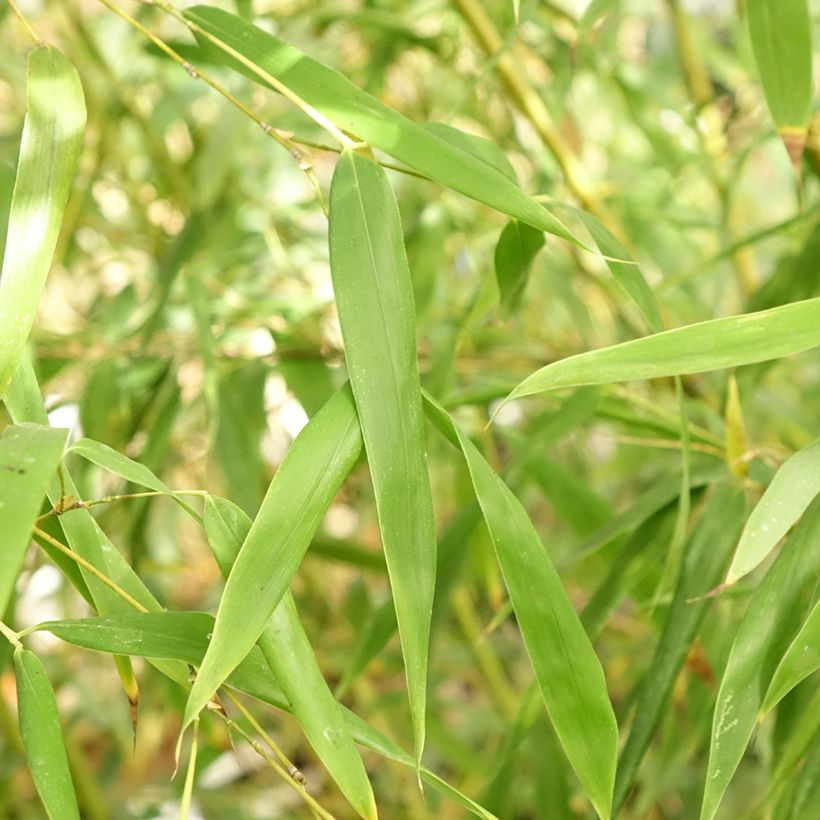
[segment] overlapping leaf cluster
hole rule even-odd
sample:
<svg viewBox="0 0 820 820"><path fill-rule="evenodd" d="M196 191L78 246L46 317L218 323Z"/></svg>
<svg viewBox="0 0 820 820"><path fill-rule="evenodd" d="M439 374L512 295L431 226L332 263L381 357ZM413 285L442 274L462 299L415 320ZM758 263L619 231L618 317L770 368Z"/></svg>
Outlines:
<svg viewBox="0 0 820 820"><path fill-rule="evenodd" d="M747 19L696 21L675 1L662 21L594 2L579 19L561 7L497 9L459 0L432 35L385 8L319 15L330 39L359 34L375 62L357 83L253 18L253 8L158 7L165 17L135 18L107 0L108 12L58 22L81 72L55 47L38 43L28 56L25 123L13 181L0 291L0 390L8 420L0 441L0 517L9 553L0 570L1 631L13 653L20 741L38 796L50 817L105 816L105 805L72 745L66 749L46 666L25 644L36 630L112 657L137 731L141 688L171 682L166 712L179 711L177 757L193 725L188 775L178 789L181 812L203 796L197 770L203 712L223 721L206 749L241 736L316 815L400 816L420 811L447 816L456 804L478 816L643 816L651 805L712 819L725 798L731 812L807 818L820 803L820 729L817 682L820 653L817 595L818 531L817 355L820 339L812 104L810 16L805 2L748 2ZM404 52L419 58L418 83L449 60L463 23L488 67L466 91L458 71L435 102L491 139L401 109L389 81ZM94 616L25 623L26 551L33 537ZM110 65L112 40L148 42L140 56L175 93L166 108L122 91L120 112L108 110L96 81ZM292 743L321 764L339 790L314 790L235 692L294 715ZM59 310L28 341L54 255L79 294L91 293L82 331L60 329ZM787 219L744 225L742 175L778 175ZM127 241L116 231L135 219L145 230L136 260L152 259L150 287L106 261L100 244ZM616 104L637 156L597 136L582 90L593 80L600 98ZM181 593L166 550L187 558L192 540L225 582ZM658 79L633 67L618 38L645 24L644 56L664 66ZM84 436L70 435L48 411L51 385L77 413ZM610 195L583 172L584 141L590 157L609 151ZM651 103L666 71L680 81L679 114ZM739 70L763 89L753 105L732 97ZM750 42L754 66L739 46L723 50L698 25ZM745 755L757 779L746 795L730 786ZM60 340L79 343L86 372L77 380ZM525 69L552 69L555 92L540 93ZM353 516L352 543L328 534L339 515ZM281 216L269 196L286 201L289 183L307 192ZM213 810L237 811L242 798L228 786ZM761 761L747 750L756 728L772 751ZM87 100L98 130L86 133L87 163L80 165ZM653 26L667 32L675 50L653 47ZM413 787L413 772L433 788L425 805ZM106 293L95 267L126 283ZM482 114L488 104L504 106L499 128ZM614 180L644 167L645 186ZM763 98L786 150L769 136ZM187 40L172 40L159 21L174 22ZM146 157L127 155L136 130ZM137 676L131 657L145 658L151 671ZM162 74L176 61L187 77ZM380 758L405 764L394 776ZM114 138L99 128L117 116Z"/></svg>

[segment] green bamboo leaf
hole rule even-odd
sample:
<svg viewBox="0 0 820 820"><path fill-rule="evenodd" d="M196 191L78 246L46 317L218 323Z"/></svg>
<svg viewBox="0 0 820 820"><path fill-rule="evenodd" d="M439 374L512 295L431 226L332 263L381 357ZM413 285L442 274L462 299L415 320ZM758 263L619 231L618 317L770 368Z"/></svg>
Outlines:
<svg viewBox="0 0 820 820"><path fill-rule="evenodd" d="M164 658L195 666L200 665L208 647L214 627L214 618L203 612L161 612L120 614L107 617L47 622L38 625L37 629L47 631L72 644L96 651L150 658ZM272 678L269 664L258 646L254 646L226 681L229 685L280 709L291 712L291 706ZM356 715L342 707L347 729L358 744L415 770L415 759ZM485 820L496 820L493 814L422 765L421 778L447 796Z"/></svg>
<svg viewBox="0 0 820 820"><path fill-rule="evenodd" d="M60 516L60 523L66 539L72 551L91 563L147 609L154 612L162 607L119 551L110 541L87 509L77 509ZM29 423L48 425L48 418L29 356L25 352L4 400L7 409L16 424ZM133 611L131 606L116 593L92 574L81 567L82 576L93 599L95 609L102 614ZM63 485L53 480L46 492L52 504L60 502L63 489L67 495L79 499L80 495L68 471L63 469ZM156 660L151 662L172 679L187 686L188 671L184 663Z"/></svg>
<svg viewBox="0 0 820 820"><path fill-rule="evenodd" d="M3 554L0 563L0 613L5 612L27 548L31 540L31 531L50 480L54 477L62 456L68 431L32 424L7 426L0 437L0 527Z"/></svg>
<svg viewBox="0 0 820 820"><path fill-rule="evenodd" d="M748 0L746 7L752 47L767 103L777 128L797 169L806 139L811 111L812 93L812 56L811 27L807 0Z"/></svg>
<svg viewBox="0 0 820 820"><path fill-rule="evenodd" d="M441 432L463 452L519 625L547 710L562 747L600 817L610 818L616 754L617 726L601 665L555 569L523 507L501 478L492 470L473 443L460 430L445 411L430 396L425 396L428 415Z"/></svg>
<svg viewBox="0 0 820 820"><path fill-rule="evenodd" d="M350 378L374 489L381 534L391 583L406 671L417 758L423 750L429 634L435 583L436 535L425 448L421 392L416 356L415 323L412 285L405 255L399 210L385 173L380 166L352 152L344 152L338 160L330 191L329 236L331 271Z"/></svg>
<svg viewBox="0 0 820 820"><path fill-rule="evenodd" d="M61 730L55 697L42 662L30 651L19 648L14 652L14 657L20 730L29 768L39 795L50 820L79 820L80 816L69 767Z"/></svg>
<svg viewBox="0 0 820 820"><path fill-rule="evenodd" d="M506 401L559 388L656 378L705 372L780 358L820 346L820 297L759 312L701 322L608 347L575 355L547 365L529 376L510 393Z"/></svg>
<svg viewBox="0 0 820 820"><path fill-rule="evenodd" d="M660 640L649 668L639 684L635 718L628 739L619 759L614 801L615 813L619 811L633 784L638 768L661 718L674 682L711 601L707 599L691 600L707 593L718 581L723 571L743 519L745 504L742 492L734 487L719 487L708 499L685 546L684 560Z"/></svg>
<svg viewBox="0 0 820 820"><path fill-rule="evenodd" d="M496 246L494 256L495 272L501 299L502 312L506 317L516 308L523 294L527 281L530 268L535 257L545 243L543 232L517 220L512 220L503 229Z"/></svg>
<svg viewBox="0 0 820 820"><path fill-rule="evenodd" d="M496 144L484 138L463 131L448 124L437 122L422 123L421 127L450 143L461 151L471 154L489 165L517 185L517 175L512 165L503 150Z"/></svg>
<svg viewBox="0 0 820 820"><path fill-rule="evenodd" d="M737 632L721 683L714 710L709 761L700 820L711 820L745 750L756 724L766 688L776 664L794 633L806 608L806 596L811 594L820 566L820 503L816 503L803 519L750 601L748 608Z"/></svg>
<svg viewBox="0 0 820 820"><path fill-rule="evenodd" d="M147 487L153 491L162 493L171 497L184 509L199 521L200 516L187 505L177 494L162 481L147 467L102 443L88 438L84 438L79 440L71 446L69 451L81 456L92 463L135 484Z"/></svg>
<svg viewBox="0 0 820 820"><path fill-rule="evenodd" d="M275 609L260 638L260 647L308 740L344 794L362 818L375 818L377 814L373 793L361 758L348 731L341 708L331 693L320 670L311 646L302 626L291 595L288 591ZM204 521L207 537L223 575L227 577L251 526L251 520L235 505L223 499L210 497L206 499Z"/></svg>
<svg viewBox="0 0 820 820"><path fill-rule="evenodd" d="M773 676L763 704L763 712L767 713L791 690L820 667L820 602L817 602L783 656Z"/></svg>
<svg viewBox="0 0 820 820"><path fill-rule="evenodd" d="M253 647L285 593L302 558L333 497L359 455L362 438L350 389L338 391L301 432L293 443L273 480L230 574L219 607L211 641L186 705L183 725L189 725L230 673Z"/></svg>
<svg viewBox="0 0 820 820"><path fill-rule="evenodd" d="M733 559L726 577L726 584L732 584L753 570L765 559L820 492L820 439L791 456L779 469L746 522Z"/></svg>
<svg viewBox="0 0 820 820"><path fill-rule="evenodd" d="M39 45L29 53L27 68L27 110L13 195L0 283L0 398L4 394L15 372L33 323L42 290L51 264L81 145L86 116L83 92L76 70L58 50L48 45Z"/></svg>
<svg viewBox="0 0 820 820"><path fill-rule="evenodd" d="M772 767L773 771L770 779L769 796L780 792L788 781L793 779L795 770L801 757L813 746L820 746L816 741L820 738L820 687L815 687L812 696L796 700L800 710L800 718L794 721L791 731L778 748ZM803 684L806 689L805 694L810 694L807 684ZM799 690L791 696L803 693ZM782 705L787 706L788 700Z"/></svg>
<svg viewBox="0 0 820 820"><path fill-rule="evenodd" d="M197 38L206 52L263 85L270 85L265 75L275 78L340 129L357 136L432 180L546 232L584 246L555 216L531 198L505 175L470 151L458 149L452 140L411 121L360 89L339 73L246 21L221 10L204 6L196 6L184 12L186 18L248 60L256 69L220 52L214 44L200 34Z"/></svg>
<svg viewBox="0 0 820 820"><path fill-rule="evenodd" d="M645 278L639 266L630 260L630 256L619 240L599 221L589 213L580 209L562 205L563 210L570 212L583 222L596 244L615 280L625 294L630 297L640 310L652 333L658 333L662 327L660 312L654 293Z"/></svg>
<svg viewBox="0 0 820 820"><path fill-rule="evenodd" d="M144 613L132 612L99 617L43 622L37 626L37 630L50 632L67 643L95 651L150 659L180 662L185 665L199 666L209 645L214 628L214 618L206 613L161 611ZM226 680L227 684L282 709L289 709L288 701L271 676L269 667L259 647L253 647ZM187 675L181 680L173 679L187 687Z"/></svg>

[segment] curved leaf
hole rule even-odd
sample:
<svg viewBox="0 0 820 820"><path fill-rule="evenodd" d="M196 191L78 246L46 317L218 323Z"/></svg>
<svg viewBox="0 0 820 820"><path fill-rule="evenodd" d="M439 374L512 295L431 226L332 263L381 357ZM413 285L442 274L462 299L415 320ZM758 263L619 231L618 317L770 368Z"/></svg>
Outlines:
<svg viewBox="0 0 820 820"><path fill-rule="evenodd" d="M820 568L820 503L816 503L787 543L778 559L753 595L736 635L721 683L714 710L709 759L700 820L711 820L728 785L734 774L756 725L764 694L778 659L794 633L806 608L805 595L810 594Z"/></svg>
<svg viewBox="0 0 820 820"><path fill-rule="evenodd" d="M444 410L430 396L425 396L428 415L445 436L463 452L519 625L548 713L565 753L600 817L610 818L616 758L617 725L607 692L603 670L583 626L539 537L520 502Z"/></svg>
<svg viewBox="0 0 820 820"><path fill-rule="evenodd" d="M762 562L803 513L820 491L820 439L795 454L782 465L747 520L726 578L726 584L732 584L750 572Z"/></svg>
<svg viewBox="0 0 820 820"><path fill-rule="evenodd" d="M275 78L341 129L359 137L437 183L461 193L537 228L583 246L581 242L550 212L531 198L504 174L470 151L461 149L450 139L411 121L360 89L338 72L314 60L304 53L240 18L216 8L197 6L184 11L186 18L240 54L256 67L256 72L239 61L222 53L207 38L198 37L204 51L258 82L266 85L265 74Z"/></svg>
<svg viewBox="0 0 820 820"><path fill-rule="evenodd" d="M545 366L528 377L509 394L506 401L559 388L675 376L716 370L780 358L820 346L820 297L759 312L701 322L608 347L575 355Z"/></svg>
<svg viewBox="0 0 820 820"><path fill-rule="evenodd" d="M776 669L763 705L763 711L768 712L791 690L820 667L820 601L814 607L785 653Z"/></svg>

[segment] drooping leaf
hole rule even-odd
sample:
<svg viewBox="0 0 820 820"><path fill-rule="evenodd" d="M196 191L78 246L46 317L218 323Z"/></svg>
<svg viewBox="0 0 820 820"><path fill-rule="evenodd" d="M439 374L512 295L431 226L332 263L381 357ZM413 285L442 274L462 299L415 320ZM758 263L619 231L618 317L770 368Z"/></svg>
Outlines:
<svg viewBox="0 0 820 820"><path fill-rule="evenodd" d="M92 650L151 658L172 658L177 662L196 666L201 663L213 634L214 619L205 613L164 611L148 613L132 613L108 617L48 622L38 625L38 629L49 631L66 641ZM237 689L285 711L291 711L290 704L272 678L270 668L259 647L254 646L225 682ZM360 745L411 768L415 768L414 758L349 710L342 709L349 732ZM428 769L421 766L421 777L439 791L485 820L496 820L492 814Z"/></svg>
<svg viewBox="0 0 820 820"><path fill-rule="evenodd" d="M615 768L617 727L600 662L539 537L520 502L487 463L479 451L432 398L425 396L427 414L445 436L463 452L518 622L548 713L565 753L600 817L610 818Z"/></svg>
<svg viewBox="0 0 820 820"><path fill-rule="evenodd" d="M685 546L683 562L662 633L649 668L639 683L635 715L629 736L619 759L614 802L616 815L623 804L633 784L638 768L661 718L675 679L710 604L710 599L692 600L709 592L722 574L742 521L745 505L742 491L732 487L718 487L707 501Z"/></svg>
<svg viewBox="0 0 820 820"><path fill-rule="evenodd" d="M466 132L445 123L435 122L421 123L421 127L448 142L461 151L472 154L517 184L517 178L515 170L504 152L497 144L481 137Z"/></svg>
<svg viewBox="0 0 820 820"><path fill-rule="evenodd" d="M18 648L14 654L14 659L20 731L28 765L43 805L50 820L79 820L80 816L64 744L55 697L42 662L33 652Z"/></svg>
<svg viewBox="0 0 820 820"><path fill-rule="evenodd" d="M562 223L545 208L534 201L506 176L471 151L459 150L450 139L444 139L432 129L417 125L356 86L339 73L246 21L216 8L197 6L184 11L187 19L244 57L255 68L221 52L211 41L201 35L197 38L206 52L262 84L271 84L267 77L273 77L340 128L359 137L437 183L450 188L548 233L581 244Z"/></svg>
<svg viewBox="0 0 820 820"><path fill-rule="evenodd" d="M767 686L780 656L794 633L806 608L806 595L810 593L820 568L820 503L816 503L803 519L775 563L751 598L745 615L738 629L715 703L710 751L701 816L702 820L711 820L746 748L755 726Z"/></svg>
<svg viewBox="0 0 820 820"><path fill-rule="evenodd" d="M31 424L7 426L0 437L0 532L2 536L2 558L0 562L0 612L5 612L27 548L31 540L31 532L49 483L54 476L61 459L68 431Z"/></svg>
<svg viewBox="0 0 820 820"><path fill-rule="evenodd" d="M732 584L750 572L762 562L803 513L820 491L820 439L795 454L781 466L746 522L736 551L726 577L726 584Z"/></svg>
<svg viewBox="0 0 820 820"><path fill-rule="evenodd" d="M214 618L206 613L162 611L143 613L133 612L92 618L44 622L38 625L38 630L48 631L66 642L95 651L179 662L188 665L199 665L210 643L214 627ZM283 709L289 708L287 699L271 676L269 667L258 647L254 647L226 680L229 685ZM187 676L177 683L187 686Z"/></svg>
<svg viewBox="0 0 820 820"><path fill-rule="evenodd" d="M615 280L624 293L637 305L652 332L657 334L662 328L660 312L656 298L638 265L630 261L630 256L622 244L607 227L589 213L580 209L562 205L562 209L572 214L583 223L591 235L601 254L605 257L607 265Z"/></svg>
<svg viewBox="0 0 820 820"><path fill-rule="evenodd" d="M113 546L88 509L77 509L60 516L60 523L70 549L92 564L149 611L161 610L161 605L124 558L121 552ZM25 353L3 400L13 420L17 425L26 422L47 425L48 419L30 359ZM81 573L97 611L103 615L118 612L133 613L133 608L114 591L81 566ZM63 489L67 495L79 499L80 495L67 470L63 470L63 486L54 479L48 488L47 494L52 504L59 503ZM187 666L176 661L156 661L155 665L170 678L187 686Z"/></svg>
<svg viewBox="0 0 820 820"><path fill-rule="evenodd" d="M253 647L288 588L291 580L330 502L358 456L361 448L361 435L352 396L346 388L336 393L295 439L274 478L228 578L218 611L211 641L186 705L184 722L187 726L205 706L215 691Z"/></svg>
<svg viewBox="0 0 820 820"><path fill-rule="evenodd" d="M360 756L348 731L341 708L331 693L320 670L311 646L299 619L291 593L287 592L275 609L260 638L260 647L306 736L319 757L359 815L364 818L373 818L377 816L374 796ZM223 575L227 577L251 526L251 521L239 508L224 499L207 497L204 520L207 537Z"/></svg>
<svg viewBox="0 0 820 820"><path fill-rule="evenodd" d="M608 347L574 355L545 366L528 377L511 392L507 400L560 388L699 373L784 357L820 346L820 297L759 312L701 322Z"/></svg>
<svg viewBox="0 0 820 820"><path fill-rule="evenodd" d="M102 443L88 438L82 438L70 446L70 452L76 453L92 463L121 477L132 483L147 487L152 490L171 496L188 512L198 519L199 517L184 501L146 466L138 462Z"/></svg>
<svg viewBox="0 0 820 820"><path fill-rule="evenodd" d="M0 282L0 398L4 395L16 369L35 317L41 293L49 271L68 199L81 146L86 117L85 103L79 77L74 67L57 49L47 45L39 45L29 52L26 83L27 110L10 214Z"/></svg>
<svg viewBox="0 0 820 820"><path fill-rule="evenodd" d="M526 285L530 267L535 257L545 242L543 232L516 220L512 220L504 228L497 243L494 256L495 272L501 299L502 311L506 317L517 307Z"/></svg>
<svg viewBox="0 0 820 820"><path fill-rule="evenodd" d="M384 170L356 153L344 152L338 161L330 191L329 235L331 271L350 378L375 494L380 530L391 583L405 666L418 757L424 744L428 645L435 583L436 535L426 453L420 382L416 356L415 321L412 285L405 255L399 210Z"/></svg>

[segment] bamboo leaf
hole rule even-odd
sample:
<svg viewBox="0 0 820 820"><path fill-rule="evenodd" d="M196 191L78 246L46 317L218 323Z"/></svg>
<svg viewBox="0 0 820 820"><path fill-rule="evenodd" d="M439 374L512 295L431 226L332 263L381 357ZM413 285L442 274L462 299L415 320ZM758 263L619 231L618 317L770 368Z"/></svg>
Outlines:
<svg viewBox="0 0 820 820"><path fill-rule="evenodd" d="M767 713L791 690L820 667L820 602L817 602L783 656L773 676L763 704L763 711Z"/></svg>
<svg viewBox="0 0 820 820"><path fill-rule="evenodd" d="M228 578L217 614L211 641L186 705L183 725L188 726L232 671L252 648L284 594L330 502L358 456L361 448L361 438L353 400L347 388L335 394L296 438L274 478Z"/></svg>
<svg viewBox="0 0 820 820"><path fill-rule="evenodd" d="M471 154L489 165L517 185L517 178L515 170L504 152L498 145L488 140L466 132L445 123L435 122L426 122L420 126L453 145L461 151Z"/></svg>
<svg viewBox="0 0 820 820"><path fill-rule="evenodd" d="M686 544L683 563L664 627L650 667L640 682L633 725L619 760L614 803L616 814L623 804L634 781L638 768L660 720L680 668L710 604L710 599L691 600L709 591L719 580L742 522L745 506L742 491L732 487L719 487L708 499Z"/></svg>
<svg viewBox="0 0 820 820"><path fill-rule="evenodd" d="M376 164L350 151L339 158L331 187L329 236L331 271L350 377L375 494L381 535L391 583L406 672L417 756L420 760L424 739L428 645L435 583L436 537L431 491L427 467L420 386L416 356L415 323L412 285L405 255L399 211L384 170Z"/></svg>
<svg viewBox="0 0 820 820"><path fill-rule="evenodd" d="M14 657L20 730L29 768L39 795L50 820L79 820L80 816L69 767L61 730L55 697L42 662L33 652L19 648L14 652Z"/></svg>
<svg viewBox="0 0 820 820"><path fill-rule="evenodd" d="M2 559L0 563L0 613L6 611L26 550L31 540L31 531L49 483L54 476L61 459L68 431L30 424L8 426L0 437L0 532L2 536Z"/></svg>
<svg viewBox="0 0 820 820"><path fill-rule="evenodd" d="M700 820L714 817L722 797L740 761L755 727L764 694L777 662L795 631L806 608L805 595L810 594L820 568L820 503L816 503L805 517L752 597L736 635L719 690L714 711L709 760Z"/></svg>
<svg viewBox="0 0 820 820"><path fill-rule="evenodd" d="M516 220L512 220L504 228L497 243L494 256L495 272L500 294L502 310L506 317L516 308L525 288L530 268L535 257L544 244L544 237L542 232Z"/></svg>
<svg viewBox="0 0 820 820"><path fill-rule="evenodd" d="M701 322L608 347L575 355L545 366L528 377L511 392L506 401L559 388L674 376L710 371L784 357L820 346L820 297L759 312Z"/></svg>
<svg viewBox="0 0 820 820"><path fill-rule="evenodd" d="M68 545L73 551L102 571L113 581L147 609L153 612L162 608L158 601L127 562L120 551L115 548L87 509L78 509L60 516L60 522ZM6 407L15 423L20 424L25 422L47 425L48 419L30 359L25 353L4 399ZM105 614L117 612L132 612L131 606L99 579L81 567L82 576L98 612ZM81 497L68 471L63 470L63 488L54 480L48 488L47 494L53 505L59 503L62 489L68 496ZM156 667L175 681L187 685L188 671L184 664L174 661L152 661Z"/></svg>
<svg viewBox="0 0 820 820"><path fill-rule="evenodd" d="M615 280L623 291L638 307L652 332L657 334L662 328L660 312L655 296L638 265L631 261L628 253L619 240L600 222L590 214L580 209L562 206L564 210L569 211L581 220L590 233Z"/></svg>
<svg viewBox="0 0 820 820"><path fill-rule="evenodd" d="M578 616L548 555L523 507L504 482L490 467L475 446L431 397L425 396L428 415L445 436L463 452L530 659L549 715L562 747L600 817L610 818L616 754L617 726L608 695L603 670Z"/></svg>
<svg viewBox="0 0 820 820"><path fill-rule="evenodd" d="M193 510L170 488L153 473L149 468L102 443L88 438L83 438L72 445L69 451L81 456L92 463L130 482L170 496L195 519L199 520L200 516Z"/></svg>
<svg viewBox="0 0 820 820"><path fill-rule="evenodd" d="M275 609L260 638L260 647L304 732L319 757L359 815L364 818L375 818L377 814L373 793L360 756L347 729L341 709L331 693L320 670L311 646L299 619L291 593L287 592ZM208 497L206 501L204 521L207 537L223 575L227 577L251 526L251 520L235 505L223 499Z"/></svg>
<svg viewBox="0 0 820 820"><path fill-rule="evenodd" d="M257 67L255 71L234 58L221 54L214 44L200 35L198 39L204 50L257 82L268 85L265 75L273 77L344 131L355 135L439 184L452 189L543 231L584 246L554 215L533 200L505 175L469 151L461 150L448 138L444 138L433 130L414 123L360 89L339 73L246 21L221 10L204 6L196 6L184 12L186 18L239 53Z"/></svg>
<svg viewBox="0 0 820 820"><path fill-rule="evenodd" d="M40 297L52 260L64 212L68 199L81 146L86 114L82 88L76 70L58 50L48 45L39 45L29 53L27 68L27 110L13 195L0 283L0 398L4 394L15 372L33 323Z"/></svg>
<svg viewBox="0 0 820 820"><path fill-rule="evenodd" d="M747 520L726 578L726 584L732 584L750 572L764 560L803 513L820 491L820 439L796 453L781 466Z"/></svg>
<svg viewBox="0 0 820 820"><path fill-rule="evenodd" d="M45 630L72 644L97 651L151 658L166 658L195 666L201 664L213 632L214 619L204 612L162 612L121 614L107 617L47 622L37 626L38 630ZM290 711L291 707L284 695L272 679L270 668L259 647L254 646L227 679L228 684L282 710ZM415 768L414 758L349 710L342 708L348 730L357 743L385 757L395 760L410 768ZM492 814L428 769L421 766L421 778L439 791L485 820L496 820Z"/></svg>
<svg viewBox="0 0 820 820"><path fill-rule="evenodd" d="M749 0L746 5L751 43L767 103L776 126L786 146L795 168L799 171L799 165L807 134L812 102L812 56L811 27L807 0Z"/></svg>
<svg viewBox="0 0 820 820"><path fill-rule="evenodd" d="M174 492L148 468L106 445L100 442L84 437L70 446L70 452L76 453L92 463L135 484L147 487L152 490L173 496Z"/></svg>

